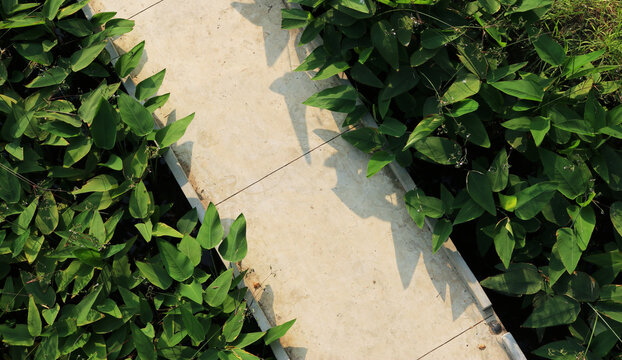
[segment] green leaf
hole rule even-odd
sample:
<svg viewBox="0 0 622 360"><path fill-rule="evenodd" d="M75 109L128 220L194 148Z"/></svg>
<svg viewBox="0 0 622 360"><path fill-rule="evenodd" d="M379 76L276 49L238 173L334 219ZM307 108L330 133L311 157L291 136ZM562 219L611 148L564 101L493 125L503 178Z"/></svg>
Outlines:
<svg viewBox="0 0 622 360"><path fill-rule="evenodd" d="M329 78L333 76L341 73L350 68L349 64L344 61L337 61L339 62L334 62L326 65L320 69L317 73L311 80L323 80Z"/></svg>
<svg viewBox="0 0 622 360"><path fill-rule="evenodd" d="M441 100L444 104L452 104L478 93L480 88L481 83L478 77L471 73L461 73L452 84L444 94Z"/></svg>
<svg viewBox="0 0 622 360"><path fill-rule="evenodd" d="M95 145L100 148L107 150L113 149L116 141L117 126L119 122L118 114L112 105L102 97L100 100L100 104L96 115L93 119L90 129Z"/></svg>
<svg viewBox="0 0 622 360"><path fill-rule="evenodd" d="M144 50L145 42L143 41L126 53L120 56L118 60L115 65L115 69L120 78L124 78L130 74L138 65L142 56L143 50Z"/></svg>
<svg viewBox="0 0 622 360"><path fill-rule="evenodd" d="M452 165L458 163L462 157L462 149L458 143L445 138L428 136L428 137L414 143L415 149L433 161L443 165Z"/></svg>
<svg viewBox="0 0 622 360"><path fill-rule="evenodd" d="M350 75L352 79L360 83L370 86L378 88L384 88L385 85L383 83L374 73L374 72L364 65L357 62L350 71Z"/></svg>
<svg viewBox="0 0 622 360"><path fill-rule="evenodd" d="M65 7L58 12L57 19L59 20L63 18L71 15L79 11L80 10L89 3L90 0L82 0Z"/></svg>
<svg viewBox="0 0 622 360"><path fill-rule="evenodd" d="M161 129L158 130L155 135L155 139L158 144L160 148L164 148L168 147L178 141L184 134L191 121L193 120L195 113L193 113L183 118L178 120L177 120Z"/></svg>
<svg viewBox="0 0 622 360"><path fill-rule="evenodd" d="M618 322L622 322L622 304L613 302L599 302L594 306L597 311Z"/></svg>
<svg viewBox="0 0 622 360"><path fill-rule="evenodd" d="M585 207L572 206L566 209L573 222L573 226L575 231L578 245L582 251L586 250L593 231L596 224L595 214L593 209L589 204Z"/></svg>
<svg viewBox="0 0 622 360"><path fill-rule="evenodd" d="M190 284L179 283L179 294L186 297L191 300L201 305L203 301L203 290L201 285L196 279Z"/></svg>
<svg viewBox="0 0 622 360"><path fill-rule="evenodd" d="M299 9L281 9L281 16L282 20L281 25L281 29L294 29L306 26L313 17L310 12Z"/></svg>
<svg viewBox="0 0 622 360"><path fill-rule="evenodd" d="M161 289L166 290L171 286L173 281L162 266L161 262L148 263L137 261L135 263L140 273L150 282Z"/></svg>
<svg viewBox="0 0 622 360"><path fill-rule="evenodd" d="M319 46L311 52L305 59L302 64L299 65L294 71L298 72L301 71L307 71L322 67L326 62L327 58L327 54L324 46Z"/></svg>
<svg viewBox="0 0 622 360"><path fill-rule="evenodd" d="M544 169L545 174L551 179L559 183L558 190L565 196L570 199L574 199L586 193L590 186L590 180L592 175L586 164L579 158L575 158L571 161L550 151L540 148L539 153Z"/></svg>
<svg viewBox="0 0 622 360"><path fill-rule="evenodd" d="M42 14L49 20L53 20L57 13L61 5L63 4L64 0L46 0L43 6L42 10Z"/></svg>
<svg viewBox="0 0 622 360"><path fill-rule="evenodd" d="M453 229L453 225L449 220L445 219L440 219L434 226L432 237L433 247L433 253L436 253L448 239Z"/></svg>
<svg viewBox="0 0 622 360"><path fill-rule="evenodd" d="M553 197L558 186L556 182L541 182L520 191L517 195L517 201L515 211L517 217L522 220L527 220L537 215L549 202Z"/></svg>
<svg viewBox="0 0 622 360"><path fill-rule="evenodd" d="M425 219L426 216L432 218L440 218L444 215L442 201L438 198L426 196L421 189L408 191L405 195L405 202L407 210L411 217L420 228L423 228Z"/></svg>
<svg viewBox="0 0 622 360"><path fill-rule="evenodd" d="M107 299L102 300L101 304L100 304L96 306L96 310L105 314L107 314L116 318L120 319L122 318L122 314L119 308L115 302L115 301L109 298L105 298Z"/></svg>
<svg viewBox="0 0 622 360"><path fill-rule="evenodd" d="M368 178L374 175L384 167L389 164L395 160L395 154L392 154L385 151L378 151L373 154L368 163L367 174Z"/></svg>
<svg viewBox="0 0 622 360"><path fill-rule="evenodd" d="M540 34L536 39L532 39L531 41L535 48L540 58L545 62L553 66L557 66L563 64L566 58L566 54L562 46L557 43L552 37L547 34Z"/></svg>
<svg viewBox="0 0 622 360"><path fill-rule="evenodd" d="M139 219L143 219L147 217L149 212L149 208L151 204L151 200L148 192L143 182L141 180L136 186L132 192L130 197L129 204L129 211L132 217Z"/></svg>
<svg viewBox="0 0 622 360"><path fill-rule="evenodd" d="M565 296L561 295L552 297L546 296L539 306L535 307L532 313L523 324L522 327L533 328L542 328L560 325L573 323L576 319L580 311L580 304L576 301Z"/></svg>
<svg viewBox="0 0 622 360"><path fill-rule="evenodd" d="M522 0L519 6L513 7L504 14L507 15L514 13L526 12L532 10L544 7L550 6L553 2L553 0Z"/></svg>
<svg viewBox="0 0 622 360"><path fill-rule="evenodd" d="M200 245L194 238L187 234L188 235L184 235L182 239L178 245L178 249L187 256L190 260L193 266L197 266L201 260L202 250Z"/></svg>
<svg viewBox="0 0 622 360"><path fill-rule="evenodd" d="M172 278L177 281L182 282L192 276L194 271L194 267L186 255L176 249L173 245L166 241L158 238L156 241L158 248L160 252L160 256L165 268L170 276Z"/></svg>
<svg viewBox="0 0 622 360"><path fill-rule="evenodd" d="M294 319L280 325L274 327L268 330L264 338L264 344L268 345L286 334L288 330L292 327L296 320Z"/></svg>
<svg viewBox="0 0 622 360"><path fill-rule="evenodd" d="M34 343L34 338L29 334L27 326L22 324L19 324L12 328L5 324L1 324L0 327L0 335L2 335L2 341L7 344L11 346L32 346Z"/></svg>
<svg viewBox="0 0 622 360"><path fill-rule="evenodd" d="M521 80L501 81L488 84L492 85L495 88L509 95L514 96L520 99L537 101L541 102L544 96L544 88L540 85L528 80Z"/></svg>
<svg viewBox="0 0 622 360"><path fill-rule="evenodd" d="M198 319L194 316L192 312L192 308L189 303L184 303L179 307L181 311L181 315L184 326L193 342L200 343L205 339L205 330L202 326Z"/></svg>
<svg viewBox="0 0 622 360"><path fill-rule="evenodd" d="M31 336L36 337L41 334L42 324L38 309L35 303L33 296L31 295L28 302L28 312L27 319L28 331Z"/></svg>
<svg viewBox="0 0 622 360"><path fill-rule="evenodd" d="M156 110L164 105L168 100L170 96L170 92L162 95L153 97L148 99L144 104L144 107L151 113L152 113Z"/></svg>
<svg viewBox="0 0 622 360"><path fill-rule="evenodd" d="M495 157L487 173L488 181L490 182L491 188L493 192L497 192L501 191L506 188L508 182L509 174L509 165L507 153L503 148Z"/></svg>
<svg viewBox="0 0 622 360"><path fill-rule="evenodd" d="M71 68L72 71L77 72L85 68L93 62L105 47L107 44L107 40L76 51L70 58Z"/></svg>
<svg viewBox="0 0 622 360"><path fill-rule="evenodd" d="M396 36L391 32L392 26L387 20L380 20L372 25L370 31L371 42L382 57L392 68L397 69L399 68L399 63L398 42Z"/></svg>
<svg viewBox="0 0 622 360"><path fill-rule="evenodd" d="M93 34L93 27L90 22L85 19L67 19L57 23L57 27L77 37L85 37ZM98 66L99 64L93 65Z"/></svg>
<svg viewBox="0 0 622 360"><path fill-rule="evenodd" d="M54 196L51 191L45 191L40 199L36 219L35 217L35 222L38 228L42 234L47 235L51 234L56 228L59 222L59 215L57 205Z"/></svg>
<svg viewBox="0 0 622 360"><path fill-rule="evenodd" d="M599 289L598 284L594 278L583 272L577 271L569 276L561 279L568 281L558 281L554 288L555 294L564 294L578 301L585 302L593 302L599 299Z"/></svg>
<svg viewBox="0 0 622 360"><path fill-rule="evenodd" d="M155 347L151 339L139 328L131 321L130 325L132 336L133 345L134 345L137 351L140 360L157 360L157 356Z"/></svg>
<svg viewBox="0 0 622 360"><path fill-rule="evenodd" d="M241 261L245 257L247 253L246 226L246 221L243 214L240 214L233 223L230 228L229 233L218 248L219 252L223 258L228 261L235 262Z"/></svg>
<svg viewBox="0 0 622 360"><path fill-rule="evenodd" d="M339 86L323 90L313 95L303 102L303 104L338 112L348 113L354 110L358 95L356 90L351 85L342 85Z"/></svg>
<svg viewBox="0 0 622 360"><path fill-rule="evenodd" d="M99 294L103 288L103 286L98 286L94 289L78 303L74 309L75 314L77 315L76 320L78 326L86 325L87 321L87 317L89 313Z"/></svg>
<svg viewBox="0 0 622 360"><path fill-rule="evenodd" d="M471 113L475 111L479 108L479 103L472 99L465 99L455 103L453 107L449 111L449 115L452 117L459 117Z"/></svg>
<svg viewBox="0 0 622 360"><path fill-rule="evenodd" d="M483 9L486 13L491 14L493 14L500 10L501 5L499 1L495 0L478 0L481 9Z"/></svg>
<svg viewBox="0 0 622 360"><path fill-rule="evenodd" d="M42 74L33 79L33 80L24 86L27 88L39 88L49 86L57 85L61 83L66 79L70 72L69 69L61 66L57 66L43 71Z"/></svg>
<svg viewBox="0 0 622 360"><path fill-rule="evenodd" d="M489 179L486 175L480 172L472 170L468 172L466 180L466 190L474 201L492 215L496 217L496 209L491 186Z"/></svg>
<svg viewBox="0 0 622 360"><path fill-rule="evenodd" d="M226 299L231 285L233 273L233 269L228 269L228 270L219 275L205 290L205 299L208 304L212 307L216 307L221 305Z"/></svg>
<svg viewBox="0 0 622 360"><path fill-rule="evenodd" d="M536 146L540 146L546 135L550 129L550 119L538 116L533 118L532 117L529 125L529 129L533 137Z"/></svg>
<svg viewBox="0 0 622 360"><path fill-rule="evenodd" d="M237 348L241 348L240 349L252 344L262 338L265 334L265 332L254 332L252 333L244 333L239 335L236 340L231 343L230 345Z"/></svg>
<svg viewBox="0 0 622 360"><path fill-rule="evenodd" d="M499 257L502 261L506 269L510 267L510 262L515 245L515 241L512 227L509 218L505 218L497 223L494 230L494 234L493 238L496 251Z"/></svg>
<svg viewBox="0 0 622 360"><path fill-rule="evenodd" d="M138 100L144 100L156 94L162 83L166 73L166 69L163 70L140 82L136 87L135 95Z"/></svg>
<svg viewBox="0 0 622 360"><path fill-rule="evenodd" d="M568 273L572 274L576 268L582 253L573 229L564 227L557 230L556 235L559 254L562 262Z"/></svg>
<svg viewBox="0 0 622 360"><path fill-rule="evenodd" d="M246 310L246 304L244 301L229 318L228 318L223 327L223 334L227 342L231 342L235 340L241 332L244 321L244 314Z"/></svg>
<svg viewBox="0 0 622 360"><path fill-rule="evenodd" d="M610 218L614 227L618 233L618 234L622 236L622 202L618 201L615 201L611 206L609 211L610 215Z"/></svg>
<svg viewBox="0 0 622 360"><path fill-rule="evenodd" d="M74 140L70 141L70 143L67 147L63 160L63 167L69 167L73 165L79 161L89 153L93 144L93 140L89 137L79 137Z"/></svg>
<svg viewBox="0 0 622 360"><path fill-rule="evenodd" d="M421 44L423 48L428 49L435 49L440 47L458 38L461 35L451 30L425 29L421 34Z"/></svg>
<svg viewBox="0 0 622 360"><path fill-rule="evenodd" d="M513 64L503 67L492 70L488 73L487 80L490 84L501 80L507 76L515 74L515 72L521 69L529 63L527 62L523 62L519 63Z"/></svg>
<svg viewBox="0 0 622 360"><path fill-rule="evenodd" d="M168 225L164 223L158 222L153 228L153 236L163 237L164 236L172 237L177 238L183 238L184 235L180 233L176 230Z"/></svg>
<svg viewBox="0 0 622 360"><path fill-rule="evenodd" d="M381 148L383 144L383 140L376 129L365 127L346 132L342 134L342 137L348 142L363 152L370 153Z"/></svg>
<svg viewBox="0 0 622 360"><path fill-rule="evenodd" d="M217 210L214 204L210 202L206 210L204 218L196 238L200 245L205 249L211 249L216 247L221 242L224 235L224 230Z"/></svg>
<svg viewBox="0 0 622 360"><path fill-rule="evenodd" d="M406 125L394 118L390 117L384 119L383 123L378 128L379 133L395 137L400 137L404 135L407 129Z"/></svg>
<svg viewBox="0 0 622 360"><path fill-rule="evenodd" d="M440 48L428 49L421 47L412 54L410 58L410 63L411 67L417 67L422 65L435 56Z"/></svg>
<svg viewBox="0 0 622 360"><path fill-rule="evenodd" d="M117 181L113 176L105 174L101 174L103 175L98 175L88 180L86 184L81 188L72 192L75 195L92 192L106 192L115 189L118 185Z"/></svg>
<svg viewBox="0 0 622 360"><path fill-rule="evenodd" d="M612 301L622 303L622 285L612 284L603 285L600 289L600 300L607 301Z"/></svg>
<svg viewBox="0 0 622 360"><path fill-rule="evenodd" d="M16 222L12 223L12 229L15 234L20 235L29 230L29 226L35 214L36 209L38 204L38 198L35 198L19 215Z"/></svg>
<svg viewBox="0 0 622 360"><path fill-rule="evenodd" d="M138 136L145 136L153 131L154 121L150 112L142 105L137 101L125 93L120 93L118 99L119 111L121 116L121 120Z"/></svg>
<svg viewBox="0 0 622 360"><path fill-rule="evenodd" d="M198 222L198 217L196 208L193 208L185 214L178 220L176 225L178 230L183 234L190 234L194 229Z"/></svg>
<svg viewBox="0 0 622 360"><path fill-rule="evenodd" d="M54 322L60 310L60 307L57 303L53 308L47 309L42 310L42 315L43 317L46 321L48 325L52 325Z"/></svg>
<svg viewBox="0 0 622 360"><path fill-rule="evenodd" d="M543 287L543 278L538 271L536 267L530 264L513 264L507 272L484 279L481 283L482 286L502 292L514 295L528 295L538 293Z"/></svg>
<svg viewBox="0 0 622 360"><path fill-rule="evenodd" d="M453 224L454 226L463 223L470 221L479 217L483 214L485 210L474 201L470 197L465 204L461 206L459 211L454 220Z"/></svg>

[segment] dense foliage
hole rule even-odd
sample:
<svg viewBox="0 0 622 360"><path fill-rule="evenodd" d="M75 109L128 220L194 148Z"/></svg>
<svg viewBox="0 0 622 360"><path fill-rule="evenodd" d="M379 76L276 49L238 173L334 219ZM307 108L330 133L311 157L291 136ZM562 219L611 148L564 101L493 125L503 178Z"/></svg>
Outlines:
<svg viewBox="0 0 622 360"><path fill-rule="evenodd" d="M246 288L239 286L244 276L204 266L216 246L224 259L235 263L243 259L247 251L245 218L240 214L226 237L215 207L211 203L199 228L196 210L171 217L171 204L162 203L160 194L151 191L159 180L155 160L182 136L193 114L155 131L152 113L166 102L168 95L154 96L163 80L164 70L136 85L136 99L122 90L119 79L127 76L140 63L144 42L120 57L113 68L107 50L108 39L131 31L135 22L114 17L114 13L99 13L88 21L79 12L89 1L59 0L24 3L13 0L1 0L0 11L0 337L4 346L0 359L67 359L74 358L105 359L129 358L150 359L259 359L243 349L259 340L266 345L282 336L292 321L265 332L248 332Z"/></svg>
<svg viewBox="0 0 622 360"><path fill-rule="evenodd" d="M422 188L409 191L405 198L407 209L418 226L423 227L425 217L438 219L433 232L433 250L437 251L456 227L469 222L476 223L477 237L456 236L459 242L471 241L483 253L494 247L502 273L484 280L481 284L510 296L522 297L531 312L521 326L536 329L539 336L552 327L562 334L533 353L549 359L585 358L589 359L612 358L620 353L622 326L622 288L617 284L622 265L622 109L620 105L620 81L613 76L620 66L603 63L604 49L571 54L547 32L547 23L542 21L554 0L479 0L470 2L442 0L291 0L301 7L283 10L283 29L304 27L299 43L306 44L320 36L324 40L296 70L303 71L319 69L312 79L319 80L344 72L353 84L330 88L313 95L305 104L348 114L343 126L357 125L342 136L360 150L371 154L368 177L395 160L408 169ZM358 120L370 111L379 128L362 127Z"/></svg>

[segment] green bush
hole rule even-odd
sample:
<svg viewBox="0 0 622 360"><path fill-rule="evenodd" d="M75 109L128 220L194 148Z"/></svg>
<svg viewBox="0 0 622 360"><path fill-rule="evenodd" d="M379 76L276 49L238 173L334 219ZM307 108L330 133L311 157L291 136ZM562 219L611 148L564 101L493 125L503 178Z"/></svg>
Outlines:
<svg viewBox="0 0 622 360"><path fill-rule="evenodd" d="M612 75L620 66L599 62L606 50L570 54L548 33L543 19L553 0L479 0L470 2L442 0L289 0L304 7L283 10L283 29L304 27L299 43L306 44L321 36L323 41L296 70L319 69L312 79L319 80L344 72L352 84L326 89L308 99L305 104L348 114L343 126L358 125L342 136L356 147L370 154L368 177L394 161L409 169L418 182L425 182L424 189L410 190L405 197L407 210L420 228L426 217L438 219L433 232L433 250L438 251L457 225L474 222L478 239L470 245L484 252L494 247L503 273L484 280L481 284L509 296L524 297L524 304L533 306L531 315L524 319L523 327L536 328L540 338L546 328L566 325L563 336L533 352L539 356L557 360L564 353L573 358L611 358L620 351L618 343L622 329L622 293L616 279L622 268L622 106L618 105L621 82ZM369 111L379 128L361 127L358 122Z"/></svg>
<svg viewBox="0 0 622 360"><path fill-rule="evenodd" d="M136 85L137 100L120 89L120 81L139 64L144 42L120 57L113 68L107 50L108 38L130 32L135 22L114 17L115 13L101 13L88 20L77 14L88 1L52 0L24 3L13 0L2 0L0 10L0 233L0 337L4 345L2 359L65 359L85 357L96 359L138 358L143 359L259 359L243 349L261 339L265 345L281 337L293 321L264 332L247 332L246 288L238 287L245 274L234 276L233 269L209 272L200 260L216 247L224 259L235 263L243 259L247 251L245 219L241 214L232 225L226 238L215 207L211 203L200 227L195 209L182 216L170 215L171 204L163 204L152 190L158 180L154 161L184 134L193 114L155 131L152 113L166 102L168 95L154 96L162 81L164 70Z"/></svg>

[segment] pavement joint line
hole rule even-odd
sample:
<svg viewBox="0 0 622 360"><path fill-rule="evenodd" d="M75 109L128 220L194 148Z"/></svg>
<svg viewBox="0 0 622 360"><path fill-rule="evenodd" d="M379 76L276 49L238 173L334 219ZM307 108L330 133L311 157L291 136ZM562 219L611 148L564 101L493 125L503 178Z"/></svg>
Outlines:
<svg viewBox="0 0 622 360"><path fill-rule="evenodd" d="M129 17L128 16L128 20L130 20L140 14L163 2L165 0L160 0L155 3L150 5L144 9L143 9L135 14Z"/></svg>
<svg viewBox="0 0 622 360"><path fill-rule="evenodd" d="M416 360L420 360L447 344L463 334L474 328L483 322L487 320L486 319L482 319L468 328L455 335L441 344L430 350L421 356L416 359Z"/></svg>
<svg viewBox="0 0 622 360"><path fill-rule="evenodd" d="M241 189L221 200L214 205L217 206L232 198L265 179L285 168L295 162L302 158L321 147L325 145L346 133L355 129L356 129L356 126L347 129L343 131L326 141L318 145L295 158L289 161L283 165L273 170L267 174L255 181Z"/></svg>

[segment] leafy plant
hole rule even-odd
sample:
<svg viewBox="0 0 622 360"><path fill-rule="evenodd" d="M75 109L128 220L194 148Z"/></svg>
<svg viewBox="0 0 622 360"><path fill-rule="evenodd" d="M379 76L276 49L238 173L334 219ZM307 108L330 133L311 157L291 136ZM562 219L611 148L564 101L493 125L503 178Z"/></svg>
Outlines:
<svg viewBox="0 0 622 360"><path fill-rule="evenodd" d="M137 85L137 96L144 104L121 90L119 76L127 76L137 65L143 42L120 58L113 69L110 56L104 49L110 37L130 32L135 22L114 17L115 13L101 13L88 20L76 14L88 1L48 0L44 2L21 3L16 0L2 0L0 10L0 232L0 337L7 349L2 351L11 359L66 359L83 356L93 359L137 358L142 359L259 359L244 349L264 338L264 345L281 337L293 321L264 332L247 332L246 288L240 287L244 274L234 276L233 269L220 272L206 267L204 261L218 245L224 260L239 262L246 254L245 220L241 214L221 243L225 234L215 207L211 203L202 224L197 228L198 218L195 209L181 216L168 213L172 206L161 202L153 189L159 180L152 171L157 158L182 136L193 114L155 131L152 112L166 102L168 96L155 96L162 81L164 70Z"/></svg>
<svg viewBox="0 0 622 360"><path fill-rule="evenodd" d="M295 71L318 69L314 79L345 72L352 84L326 89L308 99L305 104L348 114L342 126L356 125L367 111L371 112L378 128L359 127L344 134L344 139L371 156L367 173L369 177L393 161L407 168L422 188L409 191L405 196L406 208L418 226L423 227L425 217L437 219L432 238L434 251L438 250L456 227L469 222L476 225L478 247L483 254L494 247L502 273L484 280L481 284L511 296L519 296L534 308L522 327L537 328L541 340L546 328L568 324L564 337L535 351L537 355L556 359L561 357L541 354L571 354L593 359L619 354L622 299L603 296L600 291L613 291L620 269L622 189L622 109L618 97L606 96L620 91L621 82L613 75L620 67L601 62L605 50L571 54L548 33L543 19L553 0L480 0L476 1L378 0L353 1L289 0L303 7L283 10L283 18L298 20L284 22L284 28L304 27L299 43L306 44L321 36L323 41Z"/></svg>

